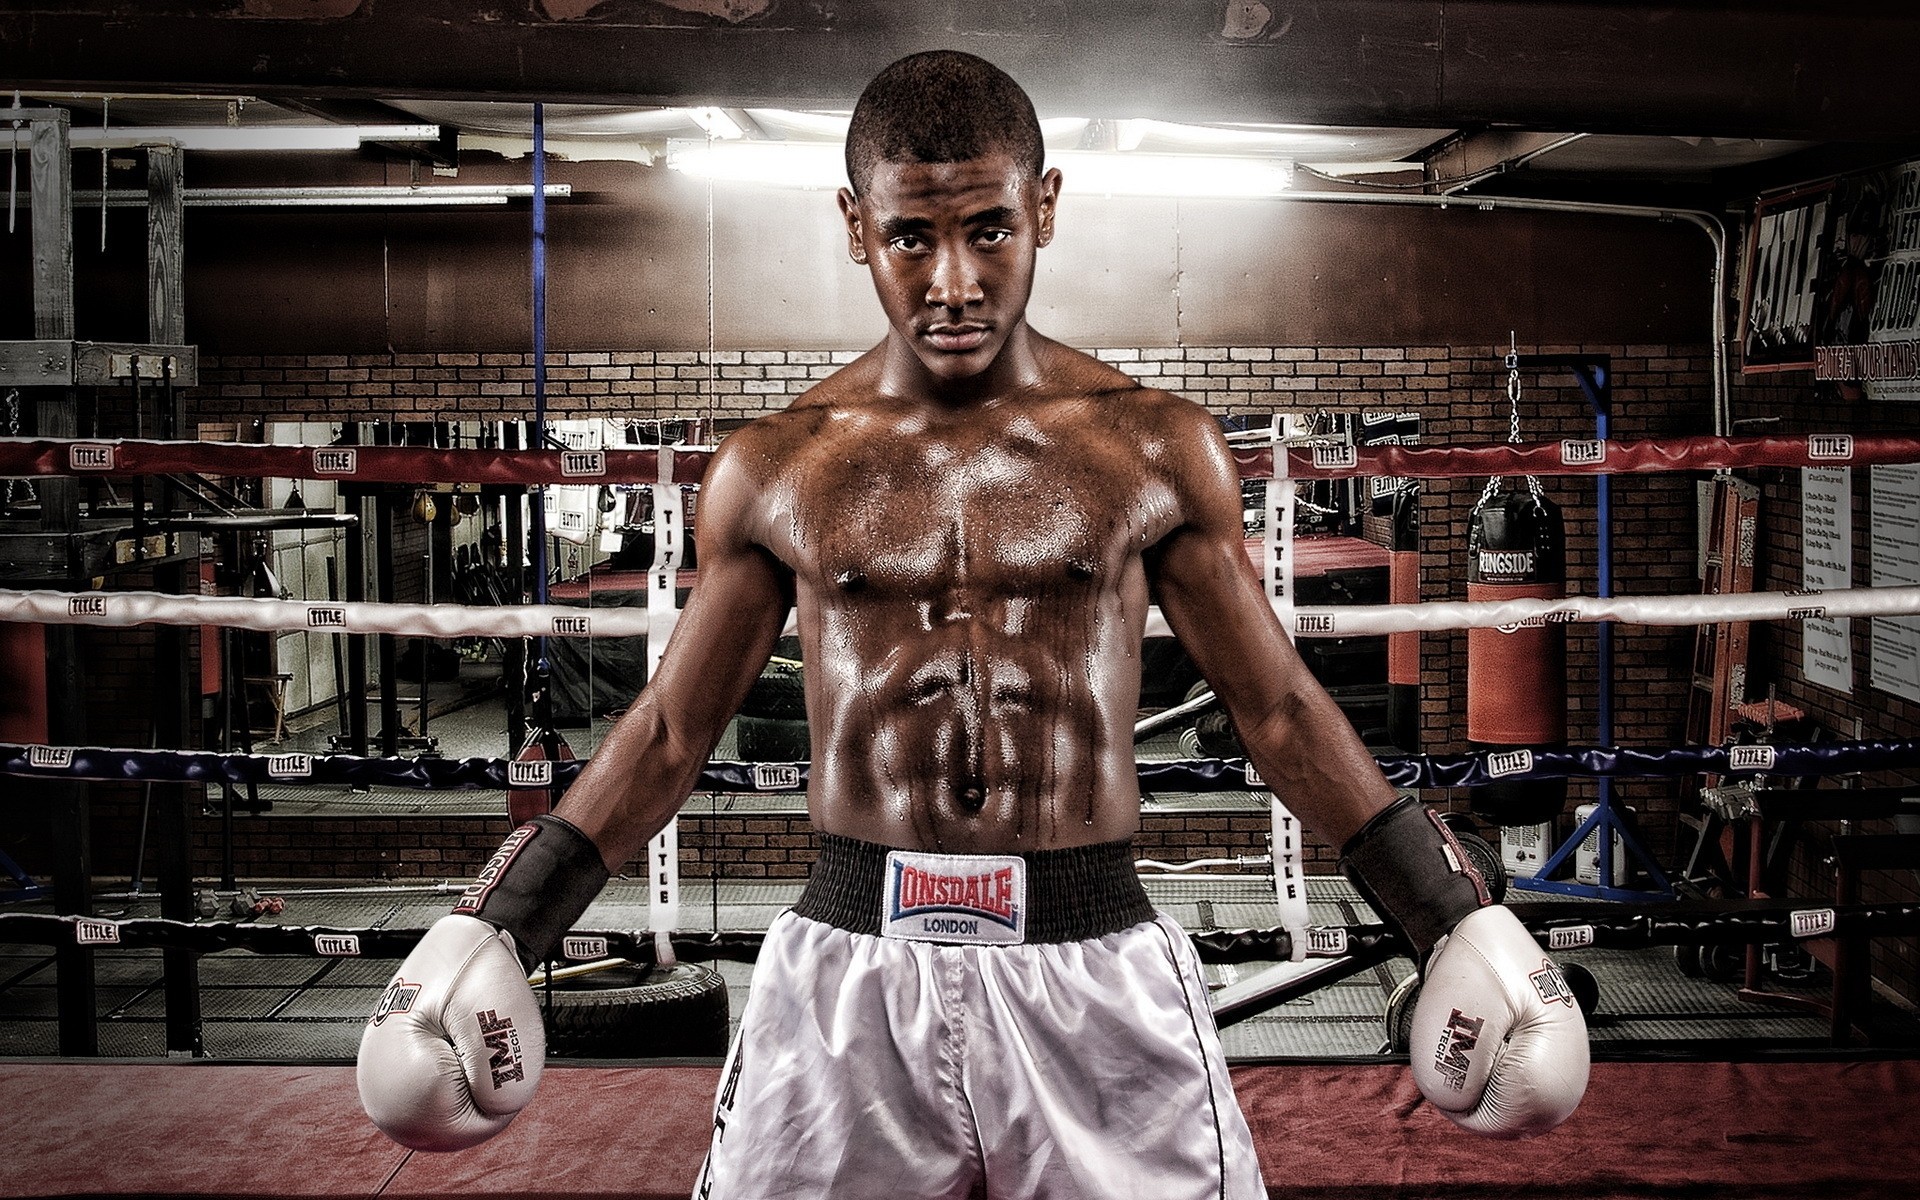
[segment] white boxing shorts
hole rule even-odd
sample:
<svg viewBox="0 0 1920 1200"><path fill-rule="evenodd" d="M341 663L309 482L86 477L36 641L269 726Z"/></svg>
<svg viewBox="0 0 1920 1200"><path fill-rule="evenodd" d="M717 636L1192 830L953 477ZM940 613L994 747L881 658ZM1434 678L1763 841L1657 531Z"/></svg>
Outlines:
<svg viewBox="0 0 1920 1200"><path fill-rule="evenodd" d="M1177 922L1154 913L1136 877L1128 842L1012 856L945 856L896 851L829 835L802 901L774 921L759 956L741 1028L722 1071L710 1150L695 1193L702 1200L771 1200L776 1197L907 1200L1118 1198L1251 1200L1266 1194L1247 1125L1232 1092L1197 957Z"/></svg>

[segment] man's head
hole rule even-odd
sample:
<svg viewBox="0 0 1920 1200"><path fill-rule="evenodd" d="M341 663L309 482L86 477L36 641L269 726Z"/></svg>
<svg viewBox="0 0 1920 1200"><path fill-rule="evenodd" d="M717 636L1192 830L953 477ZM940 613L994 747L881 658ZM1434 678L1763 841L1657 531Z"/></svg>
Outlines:
<svg viewBox="0 0 1920 1200"><path fill-rule="evenodd" d="M1035 252L1051 240L1060 172L1042 171L1044 150L1031 101L1003 71L971 55L941 51L913 55L886 69L863 91L849 130L847 158L851 188L839 193L853 259L869 266L897 346L909 348L927 374L944 383L976 378L998 363L1010 336L1022 329L1033 278Z"/></svg>
<svg viewBox="0 0 1920 1200"><path fill-rule="evenodd" d="M875 167L882 162L949 163L981 158L998 151L1027 166L1034 180L1042 175L1044 151L1040 126L1030 99L1008 74L979 57L955 51L929 51L908 56L887 67L867 85L857 103L849 127L846 150L847 173L856 197L866 195Z"/></svg>

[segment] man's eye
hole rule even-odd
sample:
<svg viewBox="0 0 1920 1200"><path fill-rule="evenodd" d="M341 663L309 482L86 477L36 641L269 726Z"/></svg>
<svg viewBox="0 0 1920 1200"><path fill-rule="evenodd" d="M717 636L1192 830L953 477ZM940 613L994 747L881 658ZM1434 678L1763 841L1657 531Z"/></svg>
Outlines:
<svg viewBox="0 0 1920 1200"><path fill-rule="evenodd" d="M1003 243L1011 237L1011 231L1004 229L987 229L977 235L976 242L983 245L997 245Z"/></svg>
<svg viewBox="0 0 1920 1200"><path fill-rule="evenodd" d="M889 244L895 250L908 253L914 253L924 248L924 242L915 235L903 235L892 239Z"/></svg>

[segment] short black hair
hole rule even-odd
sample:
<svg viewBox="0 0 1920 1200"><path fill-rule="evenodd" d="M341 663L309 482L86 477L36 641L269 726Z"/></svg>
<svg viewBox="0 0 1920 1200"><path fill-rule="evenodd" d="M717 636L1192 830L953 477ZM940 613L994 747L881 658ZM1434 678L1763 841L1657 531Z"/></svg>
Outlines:
<svg viewBox="0 0 1920 1200"><path fill-rule="evenodd" d="M913 54L888 66L866 86L855 107L846 142L846 166L854 194L864 194L877 164L888 161L935 163L962 162L1000 150L1029 165L1037 178L1044 168L1044 147L1039 123L1030 98L1008 74L982 58L961 52L940 50Z"/></svg>

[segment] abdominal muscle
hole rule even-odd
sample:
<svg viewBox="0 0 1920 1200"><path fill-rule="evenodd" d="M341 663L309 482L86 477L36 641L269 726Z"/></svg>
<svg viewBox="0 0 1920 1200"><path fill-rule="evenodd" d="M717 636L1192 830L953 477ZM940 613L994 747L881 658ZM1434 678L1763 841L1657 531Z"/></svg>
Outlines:
<svg viewBox="0 0 1920 1200"><path fill-rule="evenodd" d="M834 597L824 606L799 597L814 757L808 794L815 829L885 845L954 853L1001 853L1066 847L1125 838L1138 828L1139 801L1131 734L1139 687L1139 622L1127 619L1118 595L1090 584L1063 589L1084 594L1017 597L979 606L988 611L928 617L931 605L874 604L872 596Z"/></svg>

